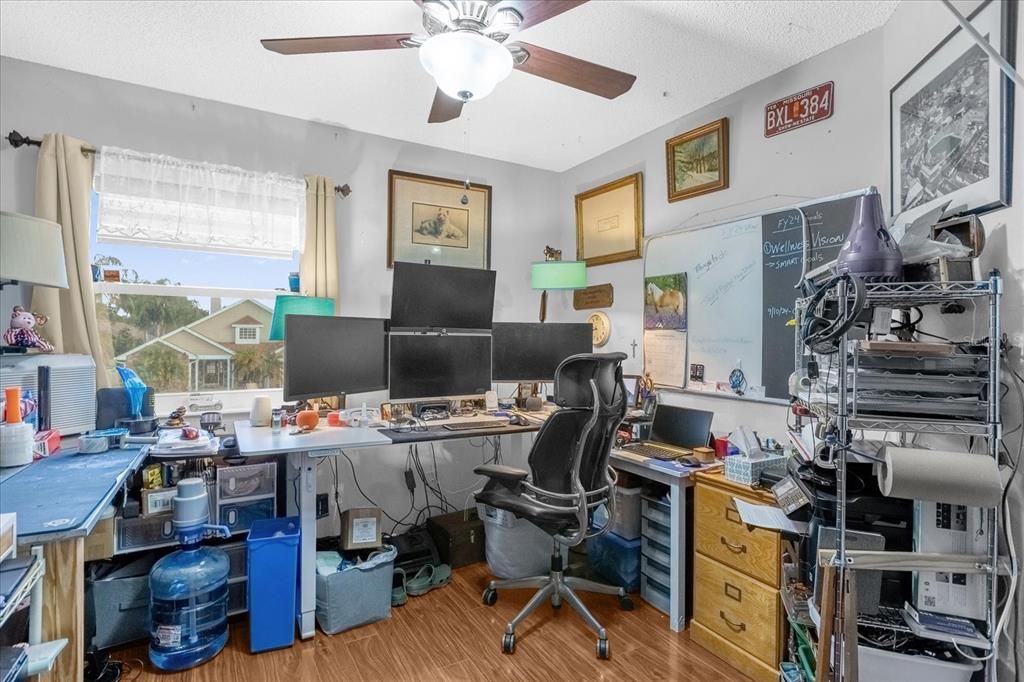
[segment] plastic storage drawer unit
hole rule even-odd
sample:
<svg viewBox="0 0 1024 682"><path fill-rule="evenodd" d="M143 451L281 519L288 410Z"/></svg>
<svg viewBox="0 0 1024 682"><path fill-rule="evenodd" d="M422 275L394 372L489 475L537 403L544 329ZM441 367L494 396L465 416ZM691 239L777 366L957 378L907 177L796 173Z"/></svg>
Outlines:
<svg viewBox="0 0 1024 682"><path fill-rule="evenodd" d="M233 533L243 532L250 529L255 521L273 519L276 514L276 500L272 498L225 504L218 507L218 522L226 527Z"/></svg>
<svg viewBox="0 0 1024 682"><path fill-rule="evenodd" d="M232 499L261 497L274 494L276 487L276 462L271 462L264 463L219 467L216 472L217 486L217 500L220 505Z"/></svg>
<svg viewBox="0 0 1024 682"><path fill-rule="evenodd" d="M253 523L247 542L248 576L248 603L250 615L250 651L257 652L289 646L294 642L298 564L298 551L300 537L299 520L297 517L258 520Z"/></svg>

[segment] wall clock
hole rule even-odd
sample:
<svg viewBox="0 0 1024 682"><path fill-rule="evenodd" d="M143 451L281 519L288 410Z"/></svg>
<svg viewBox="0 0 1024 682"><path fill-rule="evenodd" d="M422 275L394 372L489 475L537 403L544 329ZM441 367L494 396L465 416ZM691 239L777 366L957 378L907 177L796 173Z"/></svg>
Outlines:
<svg viewBox="0 0 1024 682"><path fill-rule="evenodd" d="M599 347L603 346L609 341L611 330L611 323L610 319L606 313L599 311L588 316L587 321L593 326L593 345Z"/></svg>

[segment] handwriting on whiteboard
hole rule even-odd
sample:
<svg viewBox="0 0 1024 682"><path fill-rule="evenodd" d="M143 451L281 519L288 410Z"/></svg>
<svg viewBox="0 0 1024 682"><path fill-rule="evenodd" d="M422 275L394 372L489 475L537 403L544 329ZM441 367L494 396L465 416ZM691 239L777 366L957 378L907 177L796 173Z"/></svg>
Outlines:
<svg viewBox="0 0 1024 682"><path fill-rule="evenodd" d="M741 282L745 280L755 269L756 265L756 261L751 261L742 267L738 273L732 278L716 287L702 297L702 303L707 306L712 306L725 296Z"/></svg>

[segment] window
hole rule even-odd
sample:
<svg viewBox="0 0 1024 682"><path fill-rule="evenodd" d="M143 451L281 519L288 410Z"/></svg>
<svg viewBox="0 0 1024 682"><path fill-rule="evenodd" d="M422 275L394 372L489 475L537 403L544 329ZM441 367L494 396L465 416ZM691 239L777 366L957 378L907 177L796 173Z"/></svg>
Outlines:
<svg viewBox="0 0 1024 682"><path fill-rule="evenodd" d="M235 325L235 342L239 344L259 344L259 326L251 325L241 326L243 325Z"/></svg>
<svg viewBox="0 0 1024 682"><path fill-rule="evenodd" d="M304 227L305 186L303 180L104 147L97 162L92 218L92 258L101 335L108 340L108 364L131 367L156 392L158 415L198 402L220 403L225 412L249 410L253 392L270 393L281 388L283 376L283 343L267 340L276 295L287 286L289 273L297 271L300 237Z"/></svg>

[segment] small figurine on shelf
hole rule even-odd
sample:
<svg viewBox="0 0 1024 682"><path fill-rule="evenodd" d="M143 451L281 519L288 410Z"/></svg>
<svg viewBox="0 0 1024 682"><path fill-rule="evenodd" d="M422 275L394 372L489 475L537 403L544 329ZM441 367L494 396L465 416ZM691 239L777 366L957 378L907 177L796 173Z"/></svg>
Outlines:
<svg viewBox="0 0 1024 682"><path fill-rule="evenodd" d="M10 346L29 348L35 348L43 352L52 352L55 348L35 331L35 327L43 327L49 319L43 315L27 311L21 306L15 306L12 312L10 326L5 332L3 336L4 343Z"/></svg>

